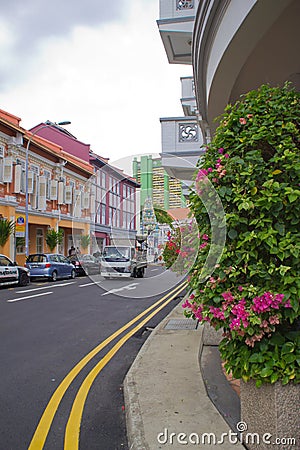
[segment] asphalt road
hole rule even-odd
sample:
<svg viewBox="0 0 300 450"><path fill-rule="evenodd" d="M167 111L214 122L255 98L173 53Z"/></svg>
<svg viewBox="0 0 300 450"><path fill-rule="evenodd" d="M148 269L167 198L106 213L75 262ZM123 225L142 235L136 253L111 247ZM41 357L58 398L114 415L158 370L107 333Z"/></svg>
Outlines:
<svg viewBox="0 0 300 450"><path fill-rule="evenodd" d="M1 368L0 449L15 450L31 449L44 448L48 450L75 450L64 445L65 429L76 394L95 366L105 360L107 352L113 349L119 338L111 341L105 348L96 352L78 373L63 392L62 399L55 407L54 418L43 445L32 441L40 419L56 390L80 361L107 338L160 299L183 279L157 266L149 266L144 279L132 279L104 280L99 276L52 282L33 282L25 288L0 289L0 353ZM151 331L162 319L179 301L175 298L126 341L96 376L88 390L80 424L80 450L127 450L127 445L122 385L125 375L139 350ZM125 336L127 331L123 330L119 337Z"/></svg>

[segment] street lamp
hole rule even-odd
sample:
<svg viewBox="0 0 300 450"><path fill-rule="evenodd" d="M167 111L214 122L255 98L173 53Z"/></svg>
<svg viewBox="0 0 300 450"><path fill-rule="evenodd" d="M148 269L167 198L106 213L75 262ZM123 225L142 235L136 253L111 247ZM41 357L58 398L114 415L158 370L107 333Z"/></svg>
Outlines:
<svg viewBox="0 0 300 450"><path fill-rule="evenodd" d="M44 125L40 126L30 137L27 142L26 150L25 171L25 254L27 259L29 252L29 223L28 219L29 213L28 181L29 159L29 146L32 140L38 133L40 131L45 128L50 127L54 125L62 126L63 125L68 125L72 123L70 121L54 122L47 121Z"/></svg>

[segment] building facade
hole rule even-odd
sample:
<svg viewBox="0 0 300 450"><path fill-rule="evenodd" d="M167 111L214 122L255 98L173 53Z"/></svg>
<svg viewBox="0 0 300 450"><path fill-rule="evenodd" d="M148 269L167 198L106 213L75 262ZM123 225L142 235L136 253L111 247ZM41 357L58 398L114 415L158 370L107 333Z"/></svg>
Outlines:
<svg viewBox="0 0 300 450"><path fill-rule="evenodd" d="M50 251L45 242L48 228L63 231L63 241L56 250L66 255L68 250L73 243L80 248L81 236L90 234L91 211L89 186L87 182L93 174L93 168L89 163L64 151L62 147L41 137L34 133L26 130L20 126L21 119L7 112L0 110L0 214L2 218L12 221L17 224L16 231L11 235L1 251L21 265L25 263L25 221L28 214L28 233L29 253ZM26 153L28 157L28 165L26 173ZM26 184L28 195L28 202L26 202Z"/></svg>
<svg viewBox="0 0 300 450"><path fill-rule="evenodd" d="M139 185L136 180L129 176L117 168L109 164L109 160L98 155L90 149L90 145L80 141L65 129L55 124L48 121L31 129L32 132L44 125L48 123L48 126L41 129L39 134L48 140L54 142L62 147L64 151L87 162L93 166L93 175L88 182L88 189L91 194L91 246L90 250L92 253L101 252L104 245L108 245L112 243L129 243L134 244L136 233L136 213L137 209L136 190Z"/></svg>
<svg viewBox="0 0 300 450"><path fill-rule="evenodd" d="M210 141L218 125L217 119L224 111L226 105L235 103L241 95L257 88L262 84L283 85L285 81L289 81L300 91L300 32L298 24L300 15L300 2L296 0L251 0L247 1L231 0L159 0L159 17L157 24L169 63L192 65L193 77L182 78L182 104L185 118L161 118L162 130L162 157L163 165L170 174L184 180L192 179L193 169L198 151L198 159L204 152L202 145Z"/></svg>

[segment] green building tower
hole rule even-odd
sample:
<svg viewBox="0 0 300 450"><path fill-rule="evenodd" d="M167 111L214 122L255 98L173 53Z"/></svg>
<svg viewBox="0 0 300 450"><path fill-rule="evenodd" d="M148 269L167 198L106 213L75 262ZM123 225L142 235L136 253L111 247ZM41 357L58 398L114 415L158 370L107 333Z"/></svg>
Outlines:
<svg viewBox="0 0 300 450"><path fill-rule="evenodd" d="M169 176L162 166L161 163L161 158L154 158L150 155L142 155L139 162L136 156L133 161L133 176L141 186L141 192L140 196L141 200L141 208L143 208L145 201L149 198L151 198L154 207L159 207L165 210L181 207L186 207L185 199L183 195L182 186L180 181Z"/></svg>

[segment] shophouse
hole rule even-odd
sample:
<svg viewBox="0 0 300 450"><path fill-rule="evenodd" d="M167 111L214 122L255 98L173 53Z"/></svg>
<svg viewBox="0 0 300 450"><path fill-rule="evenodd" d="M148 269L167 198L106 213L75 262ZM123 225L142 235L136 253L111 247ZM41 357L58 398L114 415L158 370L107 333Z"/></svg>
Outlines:
<svg viewBox="0 0 300 450"><path fill-rule="evenodd" d="M28 215L28 253L49 251L46 244L47 228L59 229L63 230L63 241L56 250L66 255L72 243L80 248L82 236L89 235L91 218L90 188L87 182L93 175L94 170L89 162L67 152L59 145L45 139L38 134L38 130L28 131L20 126L21 119L7 112L0 110L0 216L18 223L16 233L12 234L1 251L20 264L25 264L25 220ZM28 158L28 164L26 172L26 154ZM28 195L26 202L26 184Z"/></svg>
<svg viewBox="0 0 300 450"><path fill-rule="evenodd" d="M90 250L92 253L101 252L104 245L108 245L113 242L126 244L128 242L134 244L136 234L137 214L137 205L136 190L140 184L133 178L127 175L121 170L109 164L109 160L98 155L91 149L89 144L83 143L65 129L51 122L47 121L38 125L30 130L33 132L40 128L41 130L39 134L48 140L54 142L62 147L64 151L92 165L93 169L93 175L88 181L88 190L91 194L91 246Z"/></svg>

